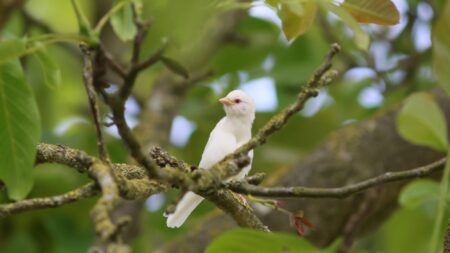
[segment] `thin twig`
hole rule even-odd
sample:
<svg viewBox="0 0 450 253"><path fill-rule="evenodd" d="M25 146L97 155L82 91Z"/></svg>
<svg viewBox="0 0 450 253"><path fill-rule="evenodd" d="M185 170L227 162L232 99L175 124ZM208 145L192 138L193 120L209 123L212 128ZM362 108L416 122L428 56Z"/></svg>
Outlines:
<svg viewBox="0 0 450 253"><path fill-rule="evenodd" d="M133 48L131 62L132 66L134 66L138 63L140 55L141 50L141 46L148 30L150 23L146 23L142 22L138 14L137 13L135 8L132 8L133 18L134 16L134 22L137 28L137 32L134 39L133 44Z"/></svg>
<svg viewBox="0 0 450 253"><path fill-rule="evenodd" d="M167 46L167 43L163 43L163 45L159 47L156 51L147 58L144 60L140 62L135 65L134 70L138 72L143 70L151 66L157 62L159 61L165 50Z"/></svg>
<svg viewBox="0 0 450 253"><path fill-rule="evenodd" d="M262 187L249 184L244 181L231 181L227 183L227 188L235 192L257 196L272 197L285 197L308 198L344 198L356 193L387 183L392 182L416 178L427 176L434 172L441 170L447 159L448 158L442 158L442 159L427 165L410 170L395 172L388 172L383 174L357 183L342 187L332 188L317 188L296 186L294 187Z"/></svg>
<svg viewBox="0 0 450 253"><path fill-rule="evenodd" d="M24 200L17 202L0 205L0 217L2 217L26 211L39 209L60 207L60 206L75 202L76 201L98 195L100 192L96 184L94 183L89 183L81 187L63 194L49 197L29 199Z"/></svg>
<svg viewBox="0 0 450 253"><path fill-rule="evenodd" d="M88 48L83 48L84 53L83 62L84 60L83 74L84 84L88 97L90 108L92 115L96 131L97 139L97 144L99 155L101 160L105 161L109 161L109 159L101 128L101 124L100 115L98 107L96 93L93 84L93 67L91 57L91 53Z"/></svg>
<svg viewBox="0 0 450 253"><path fill-rule="evenodd" d="M156 167L153 163L153 161L148 158L143 152L140 144L134 136L131 131L126 122L124 114L125 109L123 103L116 103L110 104L113 115L113 120L118 130L119 134L126 145L130 151L133 158L146 169L151 177L155 178L159 177L157 172Z"/></svg>
<svg viewBox="0 0 450 253"><path fill-rule="evenodd" d="M117 73L121 78L125 78L126 74L126 70L115 60L111 53L108 52L105 48L101 47L100 49L101 53L105 56L106 61L113 71Z"/></svg>

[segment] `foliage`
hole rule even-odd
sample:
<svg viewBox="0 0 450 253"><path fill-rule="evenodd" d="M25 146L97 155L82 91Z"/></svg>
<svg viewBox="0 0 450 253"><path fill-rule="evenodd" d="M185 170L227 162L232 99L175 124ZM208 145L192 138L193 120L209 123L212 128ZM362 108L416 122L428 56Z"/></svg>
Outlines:
<svg viewBox="0 0 450 253"><path fill-rule="evenodd" d="M397 118L397 123L399 132L404 138L413 143L423 145L445 152L448 146L447 139L447 128L445 119L443 113L433 100L427 94L421 93L416 93L406 100L405 104L402 109Z"/></svg>
<svg viewBox="0 0 450 253"><path fill-rule="evenodd" d="M16 60L0 64L0 122L3 122L0 126L0 154L1 152L0 161L2 168L0 171L0 177L4 182L8 189L8 193L9 197L15 200L19 200L25 197L31 189L33 181L32 171L35 158L35 150L40 138L40 121L34 96L30 88L25 79L20 63Z"/></svg>
<svg viewBox="0 0 450 253"><path fill-rule="evenodd" d="M205 253L223 253L227 252L246 253L254 252L254 245L258 245L259 251L262 252L279 252L286 250L296 252L313 252L316 250L304 240L299 240L296 236L282 234L268 233L246 229L235 229L224 234L211 243Z"/></svg>

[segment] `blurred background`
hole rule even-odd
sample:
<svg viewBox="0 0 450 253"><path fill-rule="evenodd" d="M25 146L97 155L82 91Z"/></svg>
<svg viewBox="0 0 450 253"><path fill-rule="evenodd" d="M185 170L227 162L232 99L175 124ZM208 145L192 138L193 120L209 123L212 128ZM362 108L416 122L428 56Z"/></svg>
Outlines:
<svg viewBox="0 0 450 253"><path fill-rule="evenodd" d="M390 28L367 24L362 28L370 34L371 42L368 52L358 50L352 39L352 31L332 14L321 11L308 32L293 42L288 42L280 30L281 23L275 11L260 1L255 1L250 9L236 9L226 5L217 5L221 1L201 0L156 0L144 2L144 17L152 17L152 25L143 45L143 54L147 55L158 48L165 38L169 41L168 55L200 77L184 90L169 119L169 127L160 130L158 142L179 158L193 164L198 163L209 133L216 123L224 114L218 99L233 89L239 88L249 93L255 100L257 113L254 130L259 128L276 112L294 100L299 90L322 60L332 42L339 42L344 50L335 62L335 68L340 71L339 78L316 98L309 101L306 106L284 129L273 136L268 143L256 150L252 172L276 173L300 160L326 139L331 132L344 126L369 118L376 113L397 104L412 92L431 88L435 86L431 68L431 26L440 10L434 0L420 1L393 0L401 15L400 23ZM86 96L82 83L82 57L75 44L56 44L48 47L49 52L61 70L61 84L55 88L47 87L38 61L31 56L22 59L27 79L33 87L40 109L43 133L42 142L60 144L84 150L91 154L96 155L95 132L92 125ZM96 199L89 199L55 209L33 211L0 219L0 252L83 252L95 242L95 234L88 212ZM51 32L60 33L74 33L78 31L77 21L69 0L38 0L18 1L16 6L8 8L10 1L3 1L0 22L0 38L28 36ZM377 230L366 236L354 252L419 252L427 242L425 236L430 233L432 216L426 207L420 206L412 209L400 208ZM167 229L162 214L166 206L177 199L178 191L171 190L150 197L143 202L140 225L131 244L135 252L151 252L177 236L185 233L215 207L205 201L181 229ZM170 74L161 63L140 74L134 94L126 103L127 123L139 132L148 123L142 112L157 108L163 104L153 92ZM48 196L66 192L89 181L88 177L62 165L42 164L34 169L35 184L29 197ZM131 44L120 41L108 25L101 35L103 45L123 64L127 63L131 52ZM105 127L108 149L114 162L129 162L128 152L118 137L115 126ZM98 1L80 0L80 4L93 24L112 6L112 1ZM209 46L221 29L230 29L217 45ZM110 74L111 91L117 88L117 77ZM2 191L0 199L4 203L8 199ZM104 120L108 122L108 113L104 110ZM230 22L230 16L238 22Z"/></svg>

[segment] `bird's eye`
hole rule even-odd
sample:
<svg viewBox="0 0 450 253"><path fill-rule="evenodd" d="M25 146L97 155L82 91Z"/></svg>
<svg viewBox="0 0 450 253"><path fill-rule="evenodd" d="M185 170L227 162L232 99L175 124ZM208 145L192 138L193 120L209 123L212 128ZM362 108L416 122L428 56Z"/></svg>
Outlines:
<svg viewBox="0 0 450 253"><path fill-rule="evenodd" d="M241 102L241 100L240 99L236 99L233 101L237 104Z"/></svg>

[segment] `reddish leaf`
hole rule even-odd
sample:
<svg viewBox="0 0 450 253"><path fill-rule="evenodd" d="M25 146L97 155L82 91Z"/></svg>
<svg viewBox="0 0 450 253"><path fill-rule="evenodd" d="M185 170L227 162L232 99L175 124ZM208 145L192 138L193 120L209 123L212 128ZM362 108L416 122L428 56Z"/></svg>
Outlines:
<svg viewBox="0 0 450 253"><path fill-rule="evenodd" d="M395 5L389 0L347 0L339 6L345 9L359 22L362 23L370 23L382 25L394 25L399 23L399 19L400 15Z"/></svg>
<svg viewBox="0 0 450 253"><path fill-rule="evenodd" d="M307 219L303 217L304 218L300 218L302 219L302 223L311 229L314 229L314 224L313 224Z"/></svg>
<svg viewBox="0 0 450 253"><path fill-rule="evenodd" d="M296 230L298 235L303 236L304 236L305 232L304 226L303 225L302 218L298 217L294 217L294 226Z"/></svg>
<svg viewBox="0 0 450 253"><path fill-rule="evenodd" d="M297 215L291 214L289 217L291 226L293 226L296 230L297 234L301 236L304 236L305 232L305 228L304 226L305 224L308 228L313 229L314 227L314 225L307 219L303 217L303 212L301 212Z"/></svg>

